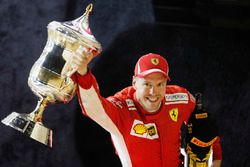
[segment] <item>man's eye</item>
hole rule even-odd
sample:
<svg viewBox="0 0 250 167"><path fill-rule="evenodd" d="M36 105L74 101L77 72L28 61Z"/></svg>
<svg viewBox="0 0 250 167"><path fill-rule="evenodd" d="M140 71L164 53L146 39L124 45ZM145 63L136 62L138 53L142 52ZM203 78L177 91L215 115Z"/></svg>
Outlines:
<svg viewBox="0 0 250 167"><path fill-rule="evenodd" d="M161 87L165 86L164 83L159 83L158 86Z"/></svg>

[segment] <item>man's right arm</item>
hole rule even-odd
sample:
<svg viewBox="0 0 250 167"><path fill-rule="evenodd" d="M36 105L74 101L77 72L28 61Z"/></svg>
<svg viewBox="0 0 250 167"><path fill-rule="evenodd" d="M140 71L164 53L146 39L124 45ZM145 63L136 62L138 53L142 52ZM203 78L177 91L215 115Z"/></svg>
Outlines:
<svg viewBox="0 0 250 167"><path fill-rule="evenodd" d="M90 73L92 72L90 70L86 75L82 76L78 74L77 73L78 91L78 97L82 110L83 114L89 117L95 121L107 130L112 132L114 131L113 129L115 125L114 123L117 121L118 117L116 114L118 113L118 108L116 107L109 101L105 98L100 95L98 86L94 76ZM108 112L111 111L113 112Z"/></svg>
<svg viewBox="0 0 250 167"><path fill-rule="evenodd" d="M105 129L111 133L116 133L117 131L116 123L117 123L119 116L117 111L115 111L119 109L116 107L109 101L105 98L100 95L98 85L94 76L93 74L92 76L91 70L88 70L88 65L90 61L94 58L94 54L81 48L76 51L76 54L73 55L72 60L72 68L76 70L77 72L72 76L74 79L78 84L78 93L77 93L79 101L83 114L89 117L96 122Z"/></svg>

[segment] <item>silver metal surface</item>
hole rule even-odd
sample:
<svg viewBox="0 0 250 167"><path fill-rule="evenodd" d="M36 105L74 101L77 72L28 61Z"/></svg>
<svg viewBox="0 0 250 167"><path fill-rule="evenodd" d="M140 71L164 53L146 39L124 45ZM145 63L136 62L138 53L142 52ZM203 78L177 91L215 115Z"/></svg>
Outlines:
<svg viewBox="0 0 250 167"><path fill-rule="evenodd" d="M47 43L46 44L41 55L32 67L28 79L28 85L35 95L39 97L36 109L28 114L24 114L13 112L1 121L6 125L9 126L42 143L52 148L52 130L44 126L42 122L42 115L47 105L60 102L67 103L75 96L77 85L71 78L71 76L76 70L71 67L72 56L78 48L84 48L88 52L93 52L94 56L101 52L102 48L99 42L95 38L90 31L88 17L89 19L89 14L92 10L93 6L91 3L86 9L85 13L80 17L72 21L62 22L53 21L49 23L47 27L48 33Z"/></svg>

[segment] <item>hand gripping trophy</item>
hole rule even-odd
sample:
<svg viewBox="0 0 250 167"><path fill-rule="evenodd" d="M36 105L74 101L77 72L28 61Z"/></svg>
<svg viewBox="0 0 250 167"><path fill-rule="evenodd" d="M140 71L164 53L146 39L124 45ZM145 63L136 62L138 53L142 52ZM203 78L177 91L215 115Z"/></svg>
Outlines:
<svg viewBox="0 0 250 167"><path fill-rule="evenodd" d="M72 69L70 65L72 58L72 54L79 48L83 49L88 52L93 52L94 56L100 53L102 49L100 44L91 33L88 20L90 12L92 11L93 5L89 4L86 9L85 13L80 17L72 21L62 22L53 21L49 23L47 27L48 33L48 38L44 49L38 60L34 64L30 72L28 80L28 85L34 93L40 99L34 111L28 114L13 112L1 121L3 123L23 133L31 138L40 142L52 148L52 130L44 126L42 119L43 112L47 105L59 102L68 103L75 95L77 86L70 77L77 69Z"/></svg>

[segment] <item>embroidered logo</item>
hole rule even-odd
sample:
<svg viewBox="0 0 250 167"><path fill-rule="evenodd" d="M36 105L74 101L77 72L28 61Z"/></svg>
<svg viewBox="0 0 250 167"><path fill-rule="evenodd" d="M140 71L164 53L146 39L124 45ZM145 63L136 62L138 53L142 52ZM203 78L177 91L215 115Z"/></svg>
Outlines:
<svg viewBox="0 0 250 167"><path fill-rule="evenodd" d="M117 100L118 99L112 98L114 97L109 97L108 100L115 106L119 106L117 107L123 108L122 102Z"/></svg>
<svg viewBox="0 0 250 167"><path fill-rule="evenodd" d="M194 136L191 140L191 144L192 143L200 147L206 147L210 146L216 141L217 137L216 137L210 141L208 142L204 142L195 137Z"/></svg>
<svg viewBox="0 0 250 167"><path fill-rule="evenodd" d="M209 117L208 116L208 114L206 113L201 113L199 114L195 114L195 118L197 119L201 119Z"/></svg>
<svg viewBox="0 0 250 167"><path fill-rule="evenodd" d="M142 135L147 132L147 127L144 126L144 124L139 123L137 124L133 127L134 132L137 134Z"/></svg>
<svg viewBox="0 0 250 167"><path fill-rule="evenodd" d="M126 103L128 107L129 110L136 110L135 104L134 104L133 100L129 99L126 99Z"/></svg>
<svg viewBox="0 0 250 167"><path fill-rule="evenodd" d="M171 119L175 122L179 121L178 120L178 108L174 108L170 110L169 113Z"/></svg>
<svg viewBox="0 0 250 167"><path fill-rule="evenodd" d="M176 93L172 94L166 94L165 96L165 100L166 100L165 104L187 104L188 102L188 94L186 93Z"/></svg>
<svg viewBox="0 0 250 167"><path fill-rule="evenodd" d="M137 120L134 120L133 126L132 126L130 134L134 136L135 136L139 137L153 140L154 139L159 138L157 131L157 129L155 123L151 123L145 124L141 121Z"/></svg>
<svg viewBox="0 0 250 167"><path fill-rule="evenodd" d="M151 61L152 64L157 65L159 64L159 59L157 58L152 58Z"/></svg>

